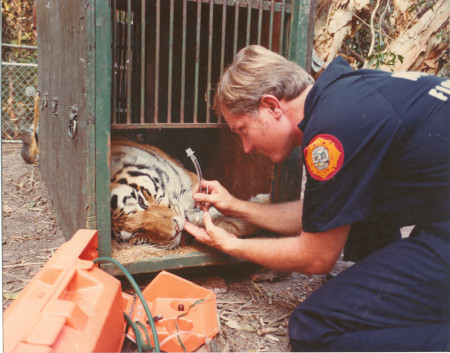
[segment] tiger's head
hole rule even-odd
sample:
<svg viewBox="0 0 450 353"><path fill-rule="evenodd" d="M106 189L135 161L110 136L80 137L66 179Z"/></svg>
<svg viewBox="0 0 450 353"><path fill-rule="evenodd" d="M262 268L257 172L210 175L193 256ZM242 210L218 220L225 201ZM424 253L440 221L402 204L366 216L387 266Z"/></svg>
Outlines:
<svg viewBox="0 0 450 353"><path fill-rule="evenodd" d="M148 243L161 248L175 248L179 243L181 238L181 234L185 221L185 211L181 204L175 198L168 202L161 201L157 202L155 200L146 189L135 185L130 185L113 181L110 186L111 190L111 212L112 236L119 242L125 242L135 244L143 244Z"/></svg>
<svg viewBox="0 0 450 353"><path fill-rule="evenodd" d="M192 191L198 177L187 170L176 160L154 146L144 145L126 140L111 140L111 147L110 170L111 176L110 184L111 204L111 232L116 241L137 244L147 243L160 248L174 248L179 244L186 217L194 207L194 201L192 197Z"/></svg>

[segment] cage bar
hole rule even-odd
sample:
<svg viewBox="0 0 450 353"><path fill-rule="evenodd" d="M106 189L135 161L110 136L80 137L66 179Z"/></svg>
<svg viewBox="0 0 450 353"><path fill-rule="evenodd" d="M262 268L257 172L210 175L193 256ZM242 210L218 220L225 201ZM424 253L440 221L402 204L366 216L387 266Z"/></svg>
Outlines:
<svg viewBox="0 0 450 353"><path fill-rule="evenodd" d="M132 75L131 77L132 63L132 17L131 4L131 0L127 0L127 42L126 55L127 59L126 64L126 81L127 85L126 94L126 110L127 124L131 124L131 83Z"/></svg>
<svg viewBox="0 0 450 353"><path fill-rule="evenodd" d="M220 75L222 75L224 71L225 49L225 45L226 27L226 23L227 5L225 1L223 1L222 6L222 17L221 38L221 58L220 71Z"/></svg>
<svg viewBox="0 0 450 353"><path fill-rule="evenodd" d="M160 19L161 11L161 0L156 0L156 24L155 39L156 43L155 54L155 76L154 109L154 114L153 119L154 123L158 123L159 117L158 119L159 107L158 101L159 99L159 71L160 63L159 59L160 53L160 33L161 23Z"/></svg>
<svg viewBox="0 0 450 353"><path fill-rule="evenodd" d="M248 5L247 10L247 18L246 37L246 45L247 47L250 43L250 36L251 22L252 4L252 0L246 0L248 1L247 4Z"/></svg>
<svg viewBox="0 0 450 353"><path fill-rule="evenodd" d="M260 45L261 45L262 27L263 9L263 1L259 0L258 1L259 6L258 21L258 35L257 44Z"/></svg>
<svg viewBox="0 0 450 353"><path fill-rule="evenodd" d="M117 121L117 103L116 99L117 93L117 79L118 71L117 48L118 41L117 40L117 28L118 26L116 1L113 1L112 6L112 24L114 37L115 39L112 44L113 71L112 90L112 105L113 109L112 116L112 122L114 125Z"/></svg>
<svg viewBox="0 0 450 353"><path fill-rule="evenodd" d="M200 53L200 41L201 19L201 4L202 4L201 0L197 0L197 16L196 39L196 43L195 50L196 48L195 56L196 54L195 67L195 82L194 91L195 89L194 98L194 105L193 122L197 124L198 114L198 100L199 90L198 86L199 82L199 75Z"/></svg>
<svg viewBox="0 0 450 353"><path fill-rule="evenodd" d="M237 40L238 34L239 16L239 0L238 0L235 2L235 6L234 13L235 14L234 21L234 28L233 47L233 57L236 56L237 52Z"/></svg>
<svg viewBox="0 0 450 353"><path fill-rule="evenodd" d="M167 111L167 123L171 123L172 119L171 110L172 112L172 85L173 63L173 45L174 23L174 0L170 0L170 6L169 37L169 49L168 66L169 64L168 71L168 88Z"/></svg>
<svg viewBox="0 0 450 353"><path fill-rule="evenodd" d="M271 0L271 5L269 27L270 25L269 32L269 40L268 49L271 50L272 50L272 43L273 29L274 11L274 5L275 1L273 0Z"/></svg>
<svg viewBox="0 0 450 353"><path fill-rule="evenodd" d="M141 0L141 22L142 26L141 31L141 41L140 45L141 49L141 82L140 88L141 92L140 111L140 122L143 123L145 122L145 59L146 37L146 0Z"/></svg>
<svg viewBox="0 0 450 353"><path fill-rule="evenodd" d="M213 32L213 28L214 20L213 22L214 8L214 0L211 0L209 8L209 19L208 42L208 66L207 81L206 104L206 122L209 123L210 121L210 113L211 91L212 57L212 50Z"/></svg>
<svg viewBox="0 0 450 353"><path fill-rule="evenodd" d="M185 94L185 85L186 63L186 50L187 28L187 0L183 0L182 21L182 56L181 63L182 67L181 76L180 101L180 124L184 123L184 116Z"/></svg>
<svg viewBox="0 0 450 353"><path fill-rule="evenodd" d="M282 27L280 28L279 41L279 49L278 53L281 55L283 52L283 47L284 43L283 39L284 33L284 28ZM280 12L281 14L281 18L280 23L282 24L284 23L285 15L286 0L282 0L281 4L281 8Z"/></svg>

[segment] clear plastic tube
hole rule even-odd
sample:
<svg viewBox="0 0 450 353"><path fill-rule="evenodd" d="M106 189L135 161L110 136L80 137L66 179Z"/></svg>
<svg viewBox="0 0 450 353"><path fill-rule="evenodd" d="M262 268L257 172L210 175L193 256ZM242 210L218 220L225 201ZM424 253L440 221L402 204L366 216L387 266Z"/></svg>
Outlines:
<svg viewBox="0 0 450 353"><path fill-rule="evenodd" d="M199 188L199 192L203 191L202 190L202 175L201 171L200 166L197 159L194 154L194 152L191 148L187 148L189 149L186 149L187 156L190 157L195 167L198 178ZM199 211L197 214L196 220L197 222L199 221L200 213ZM197 210L200 211L200 204L197 205Z"/></svg>
<svg viewBox="0 0 450 353"><path fill-rule="evenodd" d="M197 159L194 154L194 152L191 148L187 148L189 149L186 149L187 156L190 157L195 167L198 178L199 188L199 192L203 191L202 190L202 184L201 186L202 180L202 175L201 171L200 166Z"/></svg>

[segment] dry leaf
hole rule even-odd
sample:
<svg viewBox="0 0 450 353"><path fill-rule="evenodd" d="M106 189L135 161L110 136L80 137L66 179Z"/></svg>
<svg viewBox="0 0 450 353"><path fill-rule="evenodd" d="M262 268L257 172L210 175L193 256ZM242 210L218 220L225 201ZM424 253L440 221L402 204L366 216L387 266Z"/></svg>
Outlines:
<svg viewBox="0 0 450 353"><path fill-rule="evenodd" d="M240 330L241 327L240 326L235 320L230 320L232 319L228 320L225 323L227 326L233 329Z"/></svg>
<svg viewBox="0 0 450 353"><path fill-rule="evenodd" d="M265 337L273 341L279 342L280 340L274 336L272 335L266 335Z"/></svg>
<svg viewBox="0 0 450 353"><path fill-rule="evenodd" d="M3 213L12 213L14 210L10 207L7 205L3 205L2 209Z"/></svg>
<svg viewBox="0 0 450 353"><path fill-rule="evenodd" d="M243 330L247 332L256 332L256 330L252 325L248 324L247 324L243 326L242 329Z"/></svg>
<svg viewBox="0 0 450 353"><path fill-rule="evenodd" d="M257 330L257 334L260 336L265 335L270 333L274 333L279 331L279 329L278 328L270 327L265 327Z"/></svg>
<svg viewBox="0 0 450 353"><path fill-rule="evenodd" d="M13 293L3 293L3 297L8 300L15 300L21 292L17 292Z"/></svg>

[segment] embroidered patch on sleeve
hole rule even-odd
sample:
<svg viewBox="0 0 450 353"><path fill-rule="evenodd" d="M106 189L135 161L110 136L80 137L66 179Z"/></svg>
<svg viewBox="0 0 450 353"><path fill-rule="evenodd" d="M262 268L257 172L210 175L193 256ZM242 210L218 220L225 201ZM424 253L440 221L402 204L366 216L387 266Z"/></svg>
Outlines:
<svg viewBox="0 0 450 353"><path fill-rule="evenodd" d="M339 170L342 167L344 159L344 150L339 140L334 136L326 134L321 134L314 137L309 144L304 150L305 163L307 167L308 171L312 178L321 181L325 181L331 179Z"/></svg>

